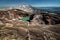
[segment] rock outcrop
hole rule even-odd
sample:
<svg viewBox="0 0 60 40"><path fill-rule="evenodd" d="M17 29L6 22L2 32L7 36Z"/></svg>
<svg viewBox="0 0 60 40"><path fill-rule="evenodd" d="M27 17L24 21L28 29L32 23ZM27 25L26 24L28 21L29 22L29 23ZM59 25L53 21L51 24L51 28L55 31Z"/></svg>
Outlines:
<svg viewBox="0 0 60 40"><path fill-rule="evenodd" d="M30 16L30 20L28 20L32 23L39 24L44 24L51 25L60 24L60 17L57 15L46 13L36 13L38 14L33 14Z"/></svg>

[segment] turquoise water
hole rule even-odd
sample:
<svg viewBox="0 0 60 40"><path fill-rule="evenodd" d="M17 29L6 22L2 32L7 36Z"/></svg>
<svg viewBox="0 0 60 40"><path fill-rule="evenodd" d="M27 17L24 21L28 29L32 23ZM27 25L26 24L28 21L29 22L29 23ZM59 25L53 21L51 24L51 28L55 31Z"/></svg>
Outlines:
<svg viewBox="0 0 60 40"><path fill-rule="evenodd" d="M29 17L24 17L20 20L26 21L29 20Z"/></svg>

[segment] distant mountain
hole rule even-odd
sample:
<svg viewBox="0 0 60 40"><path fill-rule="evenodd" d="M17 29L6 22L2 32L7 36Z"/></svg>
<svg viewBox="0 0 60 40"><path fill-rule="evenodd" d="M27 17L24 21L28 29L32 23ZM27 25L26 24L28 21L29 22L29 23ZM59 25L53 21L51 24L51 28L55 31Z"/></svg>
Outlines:
<svg viewBox="0 0 60 40"><path fill-rule="evenodd" d="M51 12L56 13L60 13L60 7L36 7L36 8L41 10L42 11L47 11L53 13Z"/></svg>
<svg viewBox="0 0 60 40"><path fill-rule="evenodd" d="M34 11L33 7L29 5L23 4L18 7L16 8L27 12L33 13Z"/></svg>

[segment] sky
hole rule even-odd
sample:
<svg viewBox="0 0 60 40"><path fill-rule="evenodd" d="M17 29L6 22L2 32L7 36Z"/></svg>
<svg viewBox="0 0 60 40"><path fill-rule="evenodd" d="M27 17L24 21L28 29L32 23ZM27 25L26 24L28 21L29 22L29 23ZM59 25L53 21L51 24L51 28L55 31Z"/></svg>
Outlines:
<svg viewBox="0 0 60 40"><path fill-rule="evenodd" d="M31 5L37 7L60 7L60 0L0 0L0 7L11 7L18 6L22 4L26 4Z"/></svg>

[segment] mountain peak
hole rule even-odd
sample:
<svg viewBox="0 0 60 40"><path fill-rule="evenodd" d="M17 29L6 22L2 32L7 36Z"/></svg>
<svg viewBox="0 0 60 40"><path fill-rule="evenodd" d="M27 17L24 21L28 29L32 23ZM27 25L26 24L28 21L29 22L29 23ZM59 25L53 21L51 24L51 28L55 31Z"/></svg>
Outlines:
<svg viewBox="0 0 60 40"><path fill-rule="evenodd" d="M34 10L32 6L25 4L23 4L19 6L18 9L31 13L33 13Z"/></svg>

